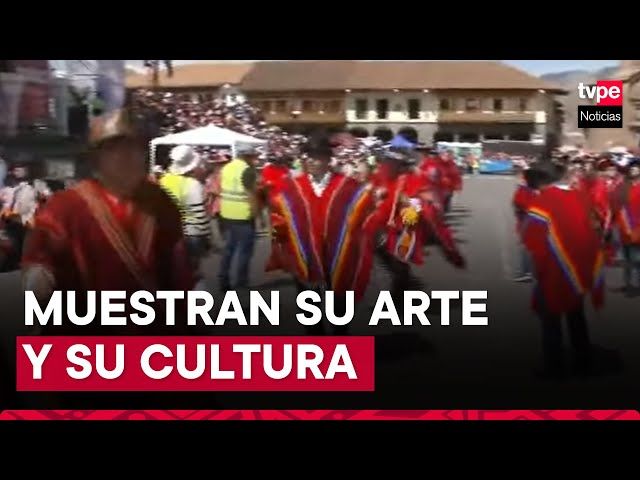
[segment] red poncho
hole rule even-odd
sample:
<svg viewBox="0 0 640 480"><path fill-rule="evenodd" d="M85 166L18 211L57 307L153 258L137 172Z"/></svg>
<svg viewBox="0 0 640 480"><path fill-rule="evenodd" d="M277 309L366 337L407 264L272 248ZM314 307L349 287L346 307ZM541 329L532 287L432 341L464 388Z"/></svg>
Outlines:
<svg viewBox="0 0 640 480"><path fill-rule="evenodd" d="M543 189L537 197L531 202L525 227L523 231L523 241L531 255L538 283L538 291L534 293L534 309L541 311L544 307L553 314L564 314L579 306L585 296L590 296L595 307L601 307L604 299L604 247L593 220L588 201L582 193L575 190L556 186L551 186ZM543 299L544 306L537 301Z"/></svg>

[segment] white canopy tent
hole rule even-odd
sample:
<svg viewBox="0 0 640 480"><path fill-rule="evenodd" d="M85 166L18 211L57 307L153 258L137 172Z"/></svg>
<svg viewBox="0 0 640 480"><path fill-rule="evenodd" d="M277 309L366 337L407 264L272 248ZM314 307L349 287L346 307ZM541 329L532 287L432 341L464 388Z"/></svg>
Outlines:
<svg viewBox="0 0 640 480"><path fill-rule="evenodd" d="M216 126L211 124L207 126L194 129L183 132L156 138L150 142L151 160L151 167L155 166L155 159L156 147L159 145L178 145L201 146L209 146L230 148L234 157L235 157L238 148L249 146L259 146L268 142L263 140Z"/></svg>

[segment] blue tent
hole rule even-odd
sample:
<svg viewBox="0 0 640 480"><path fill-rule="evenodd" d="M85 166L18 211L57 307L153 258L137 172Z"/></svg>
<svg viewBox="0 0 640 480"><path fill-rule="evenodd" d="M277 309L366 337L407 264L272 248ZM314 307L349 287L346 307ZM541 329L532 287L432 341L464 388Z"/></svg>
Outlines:
<svg viewBox="0 0 640 480"><path fill-rule="evenodd" d="M396 135L391 142L390 145L393 148L400 148L411 149L415 148L416 144L413 144L415 143L409 141L405 138L400 135Z"/></svg>

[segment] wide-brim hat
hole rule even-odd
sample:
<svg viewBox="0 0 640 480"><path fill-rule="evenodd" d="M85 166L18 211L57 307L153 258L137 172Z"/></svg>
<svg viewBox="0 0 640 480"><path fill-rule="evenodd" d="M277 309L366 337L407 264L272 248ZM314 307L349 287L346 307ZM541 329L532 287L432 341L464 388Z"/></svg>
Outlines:
<svg viewBox="0 0 640 480"><path fill-rule="evenodd" d="M123 109L118 109L103 115L93 118L90 124L89 143L90 147L95 148L103 145L107 142L120 138L129 138L133 140L140 140L141 136L130 111Z"/></svg>
<svg viewBox="0 0 640 480"><path fill-rule="evenodd" d="M202 161L201 157L190 147L185 145L181 145L173 148L169 156L172 162L169 168L169 172L178 175L183 175L192 171L200 165Z"/></svg>

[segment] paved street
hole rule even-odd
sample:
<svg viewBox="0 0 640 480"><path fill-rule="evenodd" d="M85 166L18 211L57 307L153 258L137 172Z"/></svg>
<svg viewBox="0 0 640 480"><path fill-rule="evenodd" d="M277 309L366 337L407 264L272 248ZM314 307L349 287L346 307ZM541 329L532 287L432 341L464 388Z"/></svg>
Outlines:
<svg viewBox="0 0 640 480"><path fill-rule="evenodd" d="M540 332L536 320L529 312L530 284L514 284L510 279L516 272L517 263L513 216L510 200L516 183L512 177L480 177L466 178L464 190L455 200L451 220L468 263L468 271L456 271L445 262L437 250L433 249L424 267L415 270L429 290L488 290L489 327L461 327L459 310L453 310L451 326L439 326L438 317L431 317L432 326L394 327L367 327L368 309L372 308L378 291L389 288L386 274L377 268L370 290L353 326L354 335L377 334L376 394L220 394L221 408L389 408L393 409L450 408L532 408L531 398L541 399L535 408L598 408L596 401L601 400L600 408L634 408L628 403L622 404L622 398L640 400L640 393L635 380L640 376L640 323L633 310L638 308L638 299L627 299L616 293L610 292L606 309L598 315L590 311L590 320L594 342L621 349L626 365L625 372L614 376L572 381L565 385L548 384L533 378L532 371L538 360ZM295 290L284 275L263 273L269 246L268 240L263 238L259 242L252 269L253 288L261 290L279 289L282 300L295 298ZM281 327L213 327L216 334L303 334L303 328L295 321L289 300L284 300ZM6 274L0 277L0 301L3 306L14 305L21 300L18 275ZM20 330L21 313L6 307L2 320L2 340L10 342ZM208 288L215 293L218 257L214 255L206 262ZM608 273L609 288L619 287L622 273L617 268Z"/></svg>

